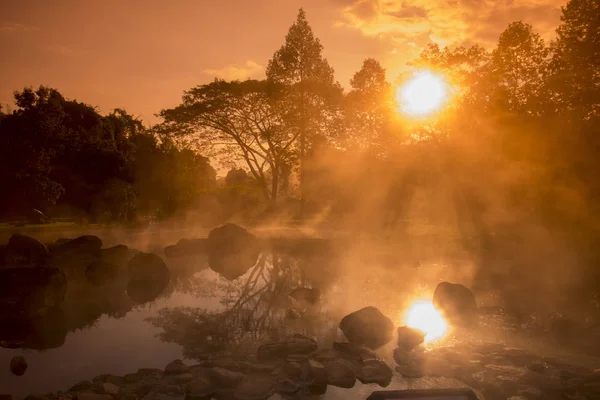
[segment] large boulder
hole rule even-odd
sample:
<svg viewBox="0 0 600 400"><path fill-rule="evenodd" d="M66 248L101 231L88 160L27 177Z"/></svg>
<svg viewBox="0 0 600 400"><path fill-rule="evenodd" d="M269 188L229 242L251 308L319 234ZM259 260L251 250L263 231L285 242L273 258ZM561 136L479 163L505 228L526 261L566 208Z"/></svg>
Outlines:
<svg viewBox="0 0 600 400"><path fill-rule="evenodd" d="M164 261L157 255L150 253L139 253L129 260L127 266L130 279L135 280L154 280L169 281L170 273L168 268Z"/></svg>
<svg viewBox="0 0 600 400"><path fill-rule="evenodd" d="M475 297L471 290L461 284L457 284L446 282L441 282L436 288L434 292L433 301L434 306L440 310L449 321L455 324L471 324L475 322L477 313L477 306Z"/></svg>
<svg viewBox="0 0 600 400"><path fill-rule="evenodd" d="M127 287L127 293L130 298L138 303L143 303L151 301L157 298L168 286L170 279L170 271L164 262L159 256L149 253L139 253L130 260L127 265L129 276L129 281Z"/></svg>
<svg viewBox="0 0 600 400"><path fill-rule="evenodd" d="M101 249L100 254L102 260L118 266L126 265L129 260L135 255L134 250L130 250L127 245L118 245L105 249Z"/></svg>
<svg viewBox="0 0 600 400"><path fill-rule="evenodd" d="M17 267L21 266L32 267L46 266L50 255L48 248L44 244L33 238L22 234L13 234L10 238L4 252L5 261L7 265Z"/></svg>
<svg viewBox="0 0 600 400"><path fill-rule="evenodd" d="M119 278L120 269L117 265L104 261L97 261L88 265L85 272L87 280L94 285L100 286L115 282Z"/></svg>
<svg viewBox="0 0 600 400"><path fill-rule="evenodd" d="M102 246L102 241L99 237L91 235L84 235L74 239L73 239L56 246L55 250L59 252L87 253L92 254L99 254Z"/></svg>
<svg viewBox="0 0 600 400"><path fill-rule="evenodd" d="M371 349L377 349L385 345L393 339L394 324L391 319L384 315L380 310L373 306L369 306L345 316L340 322L339 327L351 344L363 345Z"/></svg>
<svg viewBox="0 0 600 400"><path fill-rule="evenodd" d="M44 314L48 310L61 304L65 297L67 290L67 280L65 275L60 269L45 267L37 268L6 268L0 270L0 318L5 317L23 316L27 317Z"/></svg>
<svg viewBox="0 0 600 400"><path fill-rule="evenodd" d="M260 253L260 247L256 237L243 228L234 224L229 223L214 229L208 234L208 261L210 268L224 277L229 280L233 280L245 274L249 269L255 265Z"/></svg>

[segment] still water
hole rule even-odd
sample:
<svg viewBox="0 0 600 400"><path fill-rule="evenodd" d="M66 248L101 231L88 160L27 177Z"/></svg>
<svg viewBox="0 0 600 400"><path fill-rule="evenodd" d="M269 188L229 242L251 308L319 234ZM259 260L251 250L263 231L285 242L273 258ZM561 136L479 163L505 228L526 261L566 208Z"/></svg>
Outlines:
<svg viewBox="0 0 600 400"><path fill-rule="evenodd" d="M398 325L402 323L402 310L414 300L415 292L405 289L415 287L415 281L423 280L418 271L400 276L393 270L387 274L383 268L374 273L375 260L336 259L333 267L327 258L317 254L303 260L283 254L262 254L256 266L235 281L229 281L209 269L205 257L170 259L164 255L164 238L144 239L143 243L131 235L127 243L130 247L159 254L167 263L171 272L170 283L164 291L150 301L139 303L128 297L122 285L117 282L101 287L92 286L78 269L69 272L69 287L61 312L61 327L48 340L37 338L34 345L9 343L0 337L0 394L7 393L19 399L33 393L46 393L67 390L77 383L102 374L124 375L142 368L163 368L174 359L182 359L190 365L215 354L235 357L245 354L256 354L256 349L261 343L277 340L288 334L298 333L316 337L321 348L326 348L335 340L344 340L337 324L345 314L370 305L377 306ZM396 372L388 389L447 387L462 387L463 383L445 378L425 378L406 381ZM366 398L371 392L382 389L376 385L363 385L358 382L351 390L329 386L323 399ZM308 305L289 296L290 290L306 285L321 288L321 299L318 304ZM9 370L10 359L17 355L24 355L29 367L23 376L13 376ZM391 343L377 352L391 366L395 365L391 355L395 344ZM110 238L104 242L107 247L123 242L122 238ZM363 266L349 275L348 262ZM46 321L44 327L55 329L53 321ZM600 366L597 360L591 360L591 370ZM48 243L56 238L39 238Z"/></svg>

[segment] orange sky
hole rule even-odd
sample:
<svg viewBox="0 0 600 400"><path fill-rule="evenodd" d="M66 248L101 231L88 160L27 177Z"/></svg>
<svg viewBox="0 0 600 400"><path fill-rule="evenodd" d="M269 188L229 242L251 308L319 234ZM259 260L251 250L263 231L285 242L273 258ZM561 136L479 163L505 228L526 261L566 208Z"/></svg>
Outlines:
<svg viewBox="0 0 600 400"><path fill-rule="evenodd" d="M433 40L443 45L479 43L488 46L494 43L500 33L510 21L521 20L530 23L546 37L550 37L559 21L560 7L567 0L237 0L0 0L0 104L12 103L12 90L43 84L56 88L67 97L98 106L103 113L119 106L149 122L155 120L154 113L177 104L183 91L195 85L205 83L217 76L227 79L260 78L273 52L283 44L286 32L295 19L298 9L304 6L309 22L325 47L324 53L336 71L336 78L345 86L366 57L374 57L383 63L392 79L408 59L414 58L426 43Z"/></svg>

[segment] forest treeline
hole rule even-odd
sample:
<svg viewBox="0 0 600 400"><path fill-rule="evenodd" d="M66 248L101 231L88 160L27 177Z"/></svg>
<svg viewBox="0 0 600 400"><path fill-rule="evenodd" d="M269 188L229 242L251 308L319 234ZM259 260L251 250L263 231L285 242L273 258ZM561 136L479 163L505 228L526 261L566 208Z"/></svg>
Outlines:
<svg viewBox="0 0 600 400"><path fill-rule="evenodd" d="M484 247L506 227L538 222L588 250L595 246L599 226L600 182L596 177L600 166L600 64L600 0L571 0L564 6L555 39L547 43L526 22L511 22L490 51L480 46L443 48L431 43L395 82L387 81L385 68L375 59L366 59L346 90L335 80L334 71L322 54L323 46L313 33L303 9L268 64L264 80L229 81L217 80L185 90L181 103L158 113L161 122L149 128L120 108L105 116L89 105L64 98L57 90L43 87L15 92L15 108L0 113L0 167L2 182L0 213L7 217L34 207L54 215L84 215L92 221L133 221L145 217L166 218L197 213L215 222L236 216L255 220L270 215L293 217L318 215L337 222L349 221L380 227L395 227L415 210L416 198L428 200L430 218L454 218L464 232L481 238ZM437 112L422 121L399 112L394 90L419 69L429 69L443 76L452 89L448 102ZM208 159L231 170L226 179L218 182Z"/></svg>

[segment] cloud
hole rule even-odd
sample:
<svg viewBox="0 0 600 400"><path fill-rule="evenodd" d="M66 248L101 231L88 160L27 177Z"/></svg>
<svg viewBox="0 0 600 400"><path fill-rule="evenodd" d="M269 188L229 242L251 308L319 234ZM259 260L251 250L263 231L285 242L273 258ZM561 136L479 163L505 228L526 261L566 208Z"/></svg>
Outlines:
<svg viewBox="0 0 600 400"><path fill-rule="evenodd" d="M559 22L560 6L564 4L564 0L394 0L357 0L351 1L329 0L341 6L341 17L336 25L358 30L367 36L388 39L394 47L424 46L428 42L433 41L443 46L470 43L479 43L485 46L492 46L497 40L499 35L510 22L521 20L532 24L537 31L545 37L551 37Z"/></svg>
<svg viewBox="0 0 600 400"><path fill-rule="evenodd" d="M218 69L206 69L202 71L207 74L221 79L230 80L241 80L260 77L264 74L265 67L251 60L247 60L243 65L234 65L228 66Z"/></svg>
<svg viewBox="0 0 600 400"><path fill-rule="evenodd" d="M40 28L33 26L19 23L10 21L0 21L0 32L12 33L37 31Z"/></svg>

